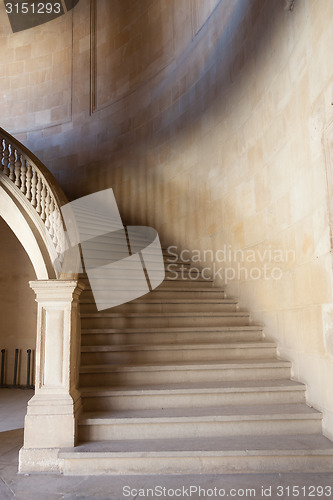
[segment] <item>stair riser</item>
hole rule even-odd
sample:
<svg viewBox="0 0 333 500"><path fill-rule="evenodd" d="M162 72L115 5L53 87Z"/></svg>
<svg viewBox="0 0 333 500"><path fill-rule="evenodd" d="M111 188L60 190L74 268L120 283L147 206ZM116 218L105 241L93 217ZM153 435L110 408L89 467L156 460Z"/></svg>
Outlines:
<svg viewBox="0 0 333 500"><path fill-rule="evenodd" d="M159 285L158 290L163 290L163 288L168 287L166 288L172 287L176 289L179 288L183 288L195 290L193 289L197 288L205 288L209 289L213 287L213 283L212 281L202 280L204 281L196 280L187 280L185 281L180 279L178 280L165 280Z"/></svg>
<svg viewBox="0 0 333 500"><path fill-rule="evenodd" d="M309 417L305 419L287 418L272 419L268 416L264 419L247 420L215 421L203 420L176 422L169 421L153 423L152 421L131 423L124 423L124 419L119 424L118 422L100 425L91 423L87 425L79 423L79 441L85 441L121 440L142 439L195 438L199 435L201 437L236 436L282 434L288 435L321 433L321 420Z"/></svg>
<svg viewBox="0 0 333 500"><path fill-rule="evenodd" d="M151 395L142 394L138 395L105 396L95 397L83 396L82 400L84 411L136 410L170 408L181 408L204 407L226 405L269 404L281 404L304 403L304 391L268 391L263 392L259 391L255 392L203 393L190 394L186 393L175 394Z"/></svg>
<svg viewBox="0 0 333 500"><path fill-rule="evenodd" d="M112 308L112 312L117 313L156 313L160 312L164 313L179 312L201 312L205 313L209 311L214 312L232 312L236 311L237 304L229 303L219 303L215 304L209 303L198 303L200 304L183 303L182 304L161 302L156 304L148 303L129 303L118 306ZM81 313L95 313L97 310L95 303L89 304L81 303L80 308Z"/></svg>
<svg viewBox="0 0 333 500"><path fill-rule="evenodd" d="M206 282L210 282L211 278L207 276L208 277L203 277L197 272L193 271L189 271L183 268L178 270L173 268L166 268L165 271L165 279L167 282L172 281L182 281L185 285L190 281L197 281L202 283Z"/></svg>
<svg viewBox="0 0 333 500"><path fill-rule="evenodd" d="M195 268L189 268L181 265L179 266L172 264L167 264L165 267L165 278L173 280L182 280L186 281L189 280L193 280L206 281L212 279L206 274L202 276L199 269Z"/></svg>
<svg viewBox="0 0 333 500"><path fill-rule="evenodd" d="M222 299L225 297L225 293L223 289L221 289L210 287L203 291L189 289L185 291L181 290L164 290L161 286L149 293L149 297L154 299L165 300L176 298L179 299L203 299L207 300L210 299ZM186 289L186 286L182 287Z"/></svg>
<svg viewBox="0 0 333 500"><path fill-rule="evenodd" d="M102 234L98 236L98 241L92 240L97 236L91 231L85 231L85 235L90 238L89 245L89 249L106 255L110 253L110 247L112 250L112 255L116 254L117 250L120 256L121 255L127 254L127 246L124 242L126 237L124 232L115 233L111 235L109 234L104 236L103 234L106 229L105 225L96 226L96 220L92 218L87 218L86 222L91 224L95 230L99 228L101 229ZM133 238L132 241L136 246L140 245L147 255L152 259L160 258L161 250L153 250L147 249L148 239ZM162 250L162 254L165 259L173 259L177 258L166 250ZM123 251L125 247L126 251Z"/></svg>
<svg viewBox="0 0 333 500"><path fill-rule="evenodd" d="M175 334L169 333L123 333L101 334L92 333L90 334L82 334L82 346L95 345L128 345L132 344L153 345L169 343L194 343L202 341L204 337L205 342L220 342L241 341L248 342L262 340L262 332L245 331L243 332L207 332L184 332Z"/></svg>
<svg viewBox="0 0 333 500"><path fill-rule="evenodd" d="M197 269L195 271L180 267L178 268L172 267L168 267L164 269L164 278L167 282L172 281L180 281L186 286L189 281L204 283L211 282L211 278L208 276L202 277ZM113 270L112 274L112 278L121 282L124 280L124 271L120 270L119 271ZM129 272L132 279L137 280L141 279L142 274L140 269L137 271L132 271L126 270L126 278ZM160 269L156 270L150 268L149 273L150 279L160 279ZM95 270L94 275L95 279L101 279L102 283L105 278L105 273L99 275ZM89 279L85 277L80 279L87 287L89 284Z"/></svg>
<svg viewBox="0 0 333 500"><path fill-rule="evenodd" d="M145 327L149 328L156 327L168 327L213 326L245 326L249 324L249 320L248 316L238 316L228 315L226 316L208 316L196 317L186 316L176 317L178 316L162 317L157 316L151 317L142 316L130 317L106 317L82 318L82 328L86 329L97 328L141 328Z"/></svg>
<svg viewBox="0 0 333 500"><path fill-rule="evenodd" d="M207 288L208 290L213 288L213 282L204 280L205 281L193 280L187 280L186 282L183 280L165 280L154 290L163 290L164 288L183 289L193 290L193 291L197 288ZM124 279L116 280L115 278L112 282L112 290L120 290L116 293L120 294L125 295L128 288L128 283L124 282ZM142 280L133 279L130 286L131 290L137 290L138 292L142 292ZM81 280L85 286L86 290L91 291L91 287L89 281ZM107 297L111 294L108 290L108 281L106 285L102 289L105 293L105 297ZM94 289L99 290L100 286L95 286ZM146 282L144 282L145 287Z"/></svg>
<svg viewBox="0 0 333 500"><path fill-rule="evenodd" d="M284 379L290 377L290 368L284 368L251 368L241 369L241 368L202 370L161 370L139 371L116 372L94 373L81 373L80 378L80 385L84 387L101 386L120 386L133 385L137 386L144 384L187 383L240 380L261 380L265 378L270 379Z"/></svg>
<svg viewBox="0 0 333 500"><path fill-rule="evenodd" d="M303 456L277 455L267 456L258 452L258 456L248 456L243 453L236 453L230 456L221 456L200 454L200 456L191 456L191 451L187 455L183 453L179 456L170 453L162 456L147 456L147 454L139 454L139 456L125 456L121 454L112 458L95 457L81 458L72 458L64 459L64 474L71 475L100 475L104 474L115 475L126 475L177 474L221 474L222 470L224 474L231 473L274 473L278 472L283 473L311 471L316 472L331 472L333 468L333 457L307 455Z"/></svg>
<svg viewBox="0 0 333 500"><path fill-rule="evenodd" d="M220 361L234 359L260 359L273 358L276 353L276 348L253 348L249 347L244 349L236 348L225 348L172 350L133 351L90 353L85 352L81 353L81 361L82 365L115 364L149 363L160 362L201 361Z"/></svg>
<svg viewBox="0 0 333 500"><path fill-rule="evenodd" d="M200 273L199 269L192 270L189 266L181 264L167 263L162 266L159 261L149 263L149 274L152 278L161 276L160 275L161 270L163 270L166 278L199 280L205 281L206 280L211 280L207 273L203 277ZM93 259L89 259L89 257L85 257L85 264L91 267L95 267L94 272L95 277L104 277L102 270L97 268L110 264L110 258L100 258L94 254ZM120 269L113 269L113 276L123 280L124 277L124 270ZM133 271L133 277L141 276L141 267L137 270ZM86 283L89 282L86 275L81 275L80 280Z"/></svg>
<svg viewBox="0 0 333 500"><path fill-rule="evenodd" d="M110 283L111 290L118 289L121 291L127 290L129 286L133 289L142 290L142 286L146 286L146 281L144 281L142 285L141 273L139 276L132 276L129 284L129 279L124 280L124 276L119 276L119 278L113 277L111 282L108 280L104 281L96 279L94 286L97 289L102 289L107 291ZM188 288L192 289L199 288L212 288L213 282L208 280L200 279L170 279L166 276L164 280L158 285L158 289L167 287L178 288ZM83 279L82 281L88 291L91 289L90 283L88 279ZM152 275L149 278L154 279ZM156 276L157 279L160 276Z"/></svg>
<svg viewBox="0 0 333 500"><path fill-rule="evenodd" d="M120 261L129 256L128 250L120 245L117 249L114 245L111 248L110 243L106 244L97 244L90 248L89 249L85 248L83 254L84 260L92 262L92 260L99 262L101 266L109 264L112 262ZM149 263L159 265L161 260L160 255L149 255ZM178 260L177 264L182 264Z"/></svg>
<svg viewBox="0 0 333 500"><path fill-rule="evenodd" d="M112 254L108 251L101 251L97 248L93 249L95 250L89 252L85 251L84 257L86 261L87 259L92 259L100 262L100 266L108 265L112 261L121 260L126 257L125 253L117 252L118 253L112 252ZM176 271L181 272L188 272L191 268L190 263L186 263L181 261L176 261L165 259L163 262L165 271L172 272ZM152 271L156 270L160 270L161 261L159 256L151 255L149 261L149 267ZM81 273L80 278L84 279L86 277ZM194 271L190 271L195 275L197 273Z"/></svg>
<svg viewBox="0 0 333 500"><path fill-rule="evenodd" d="M159 287L158 288L150 292L149 291L149 295L145 294L132 302L138 304L148 299L160 300L162 302L175 299L179 299L184 300L189 299L206 300L213 299L213 300L224 299L225 293L222 289L208 288L204 291L195 290L191 290L186 291L178 290L173 289L169 291ZM94 303L94 298L91 290L84 290L80 297L80 301L82 304L81 299L88 299ZM126 293L121 293L118 295L126 300Z"/></svg>

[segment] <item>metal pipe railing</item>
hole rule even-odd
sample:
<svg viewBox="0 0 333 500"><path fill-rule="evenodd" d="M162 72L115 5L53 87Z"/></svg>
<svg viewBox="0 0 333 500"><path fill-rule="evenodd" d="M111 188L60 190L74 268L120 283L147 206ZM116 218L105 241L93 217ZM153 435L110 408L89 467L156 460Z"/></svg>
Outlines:
<svg viewBox="0 0 333 500"><path fill-rule="evenodd" d="M5 349L1 349L1 372L0 385L2 388L5 384L5 353L6 353Z"/></svg>
<svg viewBox="0 0 333 500"><path fill-rule="evenodd" d="M33 353L32 349L27 349L26 372L26 384L20 384L20 349L16 348L14 356L13 379L13 383L11 384L6 383L6 367L6 358L8 358L7 351L4 347L1 351L1 359L0 382L0 388L10 388L31 389L35 388L32 382L33 374L33 370L32 357Z"/></svg>

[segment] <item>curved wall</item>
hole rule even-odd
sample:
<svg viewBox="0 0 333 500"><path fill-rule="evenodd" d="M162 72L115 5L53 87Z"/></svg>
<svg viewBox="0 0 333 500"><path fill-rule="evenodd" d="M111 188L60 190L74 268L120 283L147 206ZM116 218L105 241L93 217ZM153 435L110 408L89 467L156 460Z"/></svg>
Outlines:
<svg viewBox="0 0 333 500"><path fill-rule="evenodd" d="M39 29L39 42L46 40L48 27L60 30L66 53L72 35L72 79L60 78L62 63L53 55L55 86L64 87L63 103L71 94L71 117L67 114L63 122L52 119L52 106L45 99L43 111L48 120L39 131L33 119L21 129L15 124L8 130L25 130L18 137L51 168L68 196L74 198L108 187L113 187L125 223L153 225L158 230L165 244L176 245L178 249L219 252L217 284L225 277L225 267L230 268L229 294L240 296L241 305L250 309L254 320L264 323L267 335L277 338L281 355L292 360L295 377L308 383L308 401L324 411L325 432L333 437L333 388L326 382L333 377L332 270L328 205L327 173L330 169L332 143L329 126L333 119L332 69L329 63L329 52L333 42L333 2L296 1L294 12L284 11L284 1L240 0L225 1L177 0L131 1L82 0L70 14ZM15 35L18 44L28 43L29 32ZM239 250L238 254L224 260L221 252L228 249ZM29 54L25 61L25 73L30 69ZM8 35L6 44L13 45L14 35ZM31 99L31 107L42 105L38 100ZM212 270L212 262L199 262ZM48 55L53 54L54 47L50 45Z"/></svg>
<svg viewBox="0 0 333 500"><path fill-rule="evenodd" d="M0 62L1 66L0 79L1 111L1 124L4 129L15 132L23 132L34 130L40 130L48 126L71 121L72 47L72 20L70 14L56 19L51 22L32 29L16 33L12 33L8 17L5 11L5 3L1 1L0 10Z"/></svg>

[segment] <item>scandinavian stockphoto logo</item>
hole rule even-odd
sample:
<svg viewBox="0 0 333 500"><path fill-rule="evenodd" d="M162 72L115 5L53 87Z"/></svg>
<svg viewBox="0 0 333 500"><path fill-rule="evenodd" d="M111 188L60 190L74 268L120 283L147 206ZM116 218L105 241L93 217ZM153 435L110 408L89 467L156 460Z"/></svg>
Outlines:
<svg viewBox="0 0 333 500"><path fill-rule="evenodd" d="M78 4L79 0L26 0L3 0L13 33L32 28L48 22L63 15L67 12L72 9Z"/></svg>
<svg viewBox="0 0 333 500"><path fill-rule="evenodd" d="M166 270L169 274L169 280L184 279L196 280L200 278L211 280L218 280L226 284L232 281L280 280L283 276L283 272L289 269L290 265L294 263L296 258L296 251L293 249L288 249L276 248L271 245L262 245L258 248L234 249L231 244L226 244L214 251L211 249L206 249L202 251L198 249L179 249L175 246L169 246L167 249L168 262ZM191 264L190 268L186 267Z"/></svg>
<svg viewBox="0 0 333 500"><path fill-rule="evenodd" d="M80 244L82 255L82 261L89 280L98 311L105 309L127 302L143 295L154 289L163 281L165 276L163 256L159 238L156 230L150 227L138 226L123 226L112 188L77 199L61 208L66 227L67 251L57 264L61 263L61 271L67 272L73 261L73 250L77 252ZM66 260L66 253L71 257Z"/></svg>

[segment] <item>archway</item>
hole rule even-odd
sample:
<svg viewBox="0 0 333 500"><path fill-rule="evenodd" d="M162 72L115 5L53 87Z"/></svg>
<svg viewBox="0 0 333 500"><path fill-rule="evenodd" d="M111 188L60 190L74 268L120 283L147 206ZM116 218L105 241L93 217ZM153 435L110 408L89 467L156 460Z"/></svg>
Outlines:
<svg viewBox="0 0 333 500"><path fill-rule="evenodd" d="M33 368L33 361L36 342L37 307L34 294L29 285L29 281L36 279L36 273L26 252L13 232L1 217L0 220L0 294L0 349L5 349L4 385L12 385L23 386L32 384L32 373L27 381L27 350L31 348L32 363L31 368ZM18 348L18 359L17 369L14 374L15 358L15 352Z"/></svg>
<svg viewBox="0 0 333 500"><path fill-rule="evenodd" d="M32 220L20 205L20 201L11 194L2 183L0 186L0 217L6 222L22 245L28 255L35 272L36 279L51 279L56 277L50 258L45 247L42 242L36 226L34 225ZM4 176L1 180L7 180Z"/></svg>

